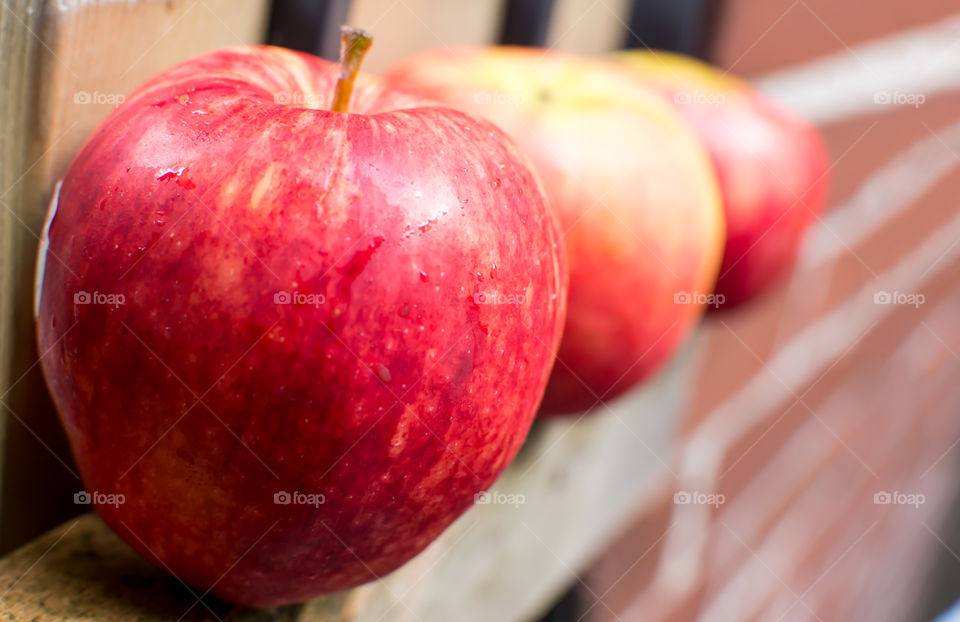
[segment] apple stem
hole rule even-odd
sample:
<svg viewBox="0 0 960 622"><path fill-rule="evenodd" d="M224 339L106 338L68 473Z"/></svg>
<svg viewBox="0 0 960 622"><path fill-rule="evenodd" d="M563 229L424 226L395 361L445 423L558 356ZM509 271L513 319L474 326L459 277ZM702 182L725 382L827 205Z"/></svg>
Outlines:
<svg viewBox="0 0 960 622"><path fill-rule="evenodd" d="M340 73L336 82L331 111L347 113L354 85L360 66L366 53L372 45L373 40L371 36L363 30L346 26L341 26L341 42Z"/></svg>

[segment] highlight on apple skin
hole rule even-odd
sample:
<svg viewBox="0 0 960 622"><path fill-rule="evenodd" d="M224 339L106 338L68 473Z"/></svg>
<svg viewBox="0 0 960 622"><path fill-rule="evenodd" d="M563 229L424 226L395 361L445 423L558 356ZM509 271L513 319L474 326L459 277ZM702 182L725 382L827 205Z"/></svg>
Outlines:
<svg viewBox="0 0 960 622"><path fill-rule="evenodd" d="M541 410L541 414L574 413L595 408L658 371L687 338L710 300L723 249L724 225L716 178L708 157L692 129L662 98L617 64L531 48L491 47L430 50L405 58L383 75L390 84L490 119L507 131L530 157L562 226L571 274L567 321L556 365Z"/></svg>
<svg viewBox="0 0 960 622"><path fill-rule="evenodd" d="M42 365L87 490L123 496L125 503L95 507L104 521L145 558L204 591L240 604L258 606L289 603L372 580L411 559L465 511L510 462L525 438L547 381L563 325L567 276L557 227L536 179L504 133L486 122L394 92L373 79L359 76L349 113L327 110L339 66L280 48L242 47L208 53L165 71L137 90L102 123L70 166L51 208L39 260L37 318Z"/></svg>
<svg viewBox="0 0 960 622"><path fill-rule="evenodd" d="M791 266L802 234L826 205L829 180L829 155L818 130L812 125L762 94L746 83L698 60L664 51L631 50L616 57L647 85L661 93L694 127L710 154L718 175L727 225L727 238L716 290L717 307L722 310L750 300L768 288Z"/></svg>

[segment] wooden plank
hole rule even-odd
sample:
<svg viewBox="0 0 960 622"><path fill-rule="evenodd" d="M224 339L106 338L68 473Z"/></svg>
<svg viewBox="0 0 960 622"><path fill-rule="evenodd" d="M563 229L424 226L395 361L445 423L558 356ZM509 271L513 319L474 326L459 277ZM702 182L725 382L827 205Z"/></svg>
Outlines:
<svg viewBox="0 0 960 622"><path fill-rule="evenodd" d="M37 358L33 353L33 320L30 305L32 281L28 266L32 265L36 239L30 234L36 229L30 227L31 215L25 206L28 202L29 190L23 178L29 174L32 150L28 137L34 114L36 81L30 78L39 65L40 45L32 33L39 29L42 0L18 0L0 5L0 126L4 129L0 138L0 478L7 479L6 452L11 418L24 411L24 401L40 390L36 377L21 378ZM2 526L0 521L0 550L5 550ZM6 499L0 496L0 511L6 506Z"/></svg>
<svg viewBox="0 0 960 622"><path fill-rule="evenodd" d="M2 2L0 57L0 110L4 131L0 141L0 177L2 194L0 244L0 393L3 397L2 438L4 450L3 506L0 548L5 550L73 514L72 493L78 487L60 427L46 393L34 345L32 307L33 270L36 246L51 189L91 130L130 91L151 75L187 57L217 47L262 40L269 0L145 0L119 1L66 0L51 3L38 0L11 0Z"/></svg>
<svg viewBox="0 0 960 622"><path fill-rule="evenodd" d="M547 44L550 48L574 53L593 55L606 53L622 47L626 36L626 24L630 16L631 0L557 0Z"/></svg>
<svg viewBox="0 0 960 622"><path fill-rule="evenodd" d="M375 42L364 62L364 71L379 73L396 62L402 56L421 50L435 47L481 45L495 43L499 35L500 17L504 0L486 0L479 2L472 0L352 0L348 20L351 25L362 28L373 34Z"/></svg>
<svg viewBox="0 0 960 622"><path fill-rule="evenodd" d="M537 425L520 454L487 497L496 502L475 505L422 554L397 571L379 581L300 605L264 611L239 610L209 599L197 605L197 597L175 579L145 563L91 513L67 523L0 560L0 591L10 621L87 619L157 621L174 619L188 611L183 620L208 619L212 609L221 619L234 621L359 622L448 622L522 621L538 614L572 581L600 547L617 533L641 505L651 484L667 473L673 418L681 411L697 348L695 342L656 382L583 419L550 420Z"/></svg>

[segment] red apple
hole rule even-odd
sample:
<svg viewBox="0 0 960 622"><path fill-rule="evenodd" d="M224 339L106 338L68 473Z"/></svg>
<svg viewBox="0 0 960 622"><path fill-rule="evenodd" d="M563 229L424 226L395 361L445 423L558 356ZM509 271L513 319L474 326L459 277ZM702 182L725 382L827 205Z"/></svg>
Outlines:
<svg viewBox="0 0 960 622"><path fill-rule="evenodd" d="M49 215L39 263L37 323L43 367L87 489L104 521L143 556L196 587L237 603L260 606L286 603L353 586L390 572L418 553L474 502L509 463L523 441L547 382L563 322L567 278L557 230L535 177L506 137L494 126L450 109L420 104L360 76L349 113L342 112L346 78L332 109L323 109L339 73L336 64L278 48L243 47L208 53L172 68L141 87L102 124L70 166Z"/></svg>
<svg viewBox="0 0 960 622"><path fill-rule="evenodd" d="M716 289L718 308L728 308L750 299L766 288L791 265L802 233L824 207L827 196L829 157L816 128L739 80L707 64L681 55L643 50L623 53L619 57L644 82L662 94L693 125L709 151L718 174L727 224L727 239Z"/></svg>
<svg viewBox="0 0 960 622"><path fill-rule="evenodd" d="M656 371L679 347L702 314L717 275L724 234L716 180L707 156L692 130L661 98L613 63L589 60L540 49L490 48L428 51L401 61L384 76L391 83L491 119L512 135L532 160L561 223L571 274L567 322L558 358L541 411L545 414L579 412L617 395Z"/></svg>

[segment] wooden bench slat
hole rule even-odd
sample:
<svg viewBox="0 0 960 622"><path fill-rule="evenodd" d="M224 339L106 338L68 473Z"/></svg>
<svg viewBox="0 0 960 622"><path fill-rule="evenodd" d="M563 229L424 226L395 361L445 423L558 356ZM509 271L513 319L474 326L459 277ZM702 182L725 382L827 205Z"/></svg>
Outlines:
<svg viewBox="0 0 960 622"><path fill-rule="evenodd" d="M0 166L0 406L0 463L5 471L1 494L5 503L0 541L0 550L7 550L63 520L75 512L70 500L79 483L69 467L69 451L37 364L32 307L36 250L51 190L91 131L122 97L155 73L200 52L222 46L259 42L265 32L268 0L177 0L79 1L5 0L0 9ZM44 481L42 491L35 483Z"/></svg>
<svg viewBox="0 0 960 622"><path fill-rule="evenodd" d="M175 619L189 609L186 620L210 618L211 610L223 620L320 622L443 621L477 622L523 620L539 613L634 515L652 484L667 473L673 419L683 406L685 385L693 367L695 343L655 382L578 421L575 417L538 423L519 456L491 491L493 500L514 499L520 503L477 504L419 556L382 580L296 606L257 611L234 609L211 598L197 604L198 591L188 589L171 576L143 561L92 513L72 520L35 540L0 561L0 603L11 621L68 620L84 616L100 620L136 620L147 622Z"/></svg>

